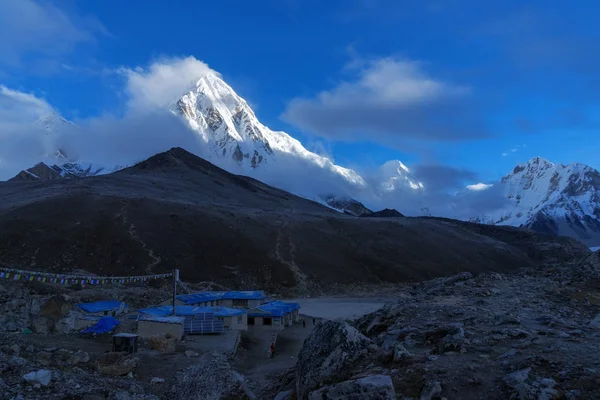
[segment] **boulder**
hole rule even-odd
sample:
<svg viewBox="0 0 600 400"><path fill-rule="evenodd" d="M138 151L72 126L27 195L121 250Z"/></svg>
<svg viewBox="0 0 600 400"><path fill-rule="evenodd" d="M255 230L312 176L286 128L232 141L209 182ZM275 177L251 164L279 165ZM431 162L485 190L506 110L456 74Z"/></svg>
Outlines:
<svg viewBox="0 0 600 400"><path fill-rule="evenodd" d="M292 400L293 398L294 392L293 390L289 390L287 391L279 392L274 399L275 400Z"/></svg>
<svg viewBox="0 0 600 400"><path fill-rule="evenodd" d="M128 374L134 370L137 366L138 359L128 355L124 352L108 352L99 357L96 364L97 369L100 374L110 376L123 376Z"/></svg>
<svg viewBox="0 0 600 400"><path fill-rule="evenodd" d="M48 370L43 369L36 371L32 372L25 375L23 377L28 383L34 386L38 385L43 386L47 386L50 384L52 377L52 373Z"/></svg>
<svg viewBox="0 0 600 400"><path fill-rule="evenodd" d="M436 381L430 381L425 384L422 391L419 399L422 400L431 400L442 392L442 388L440 383Z"/></svg>
<svg viewBox="0 0 600 400"><path fill-rule="evenodd" d="M257 398L246 385L244 377L232 369L225 355L214 352L202 356L197 363L177 373L168 397L173 400L218 400L223 398L242 399L252 400Z"/></svg>
<svg viewBox="0 0 600 400"><path fill-rule="evenodd" d="M394 348L393 355L393 359L396 363L397 362L405 361L409 359L413 356L402 344L396 344Z"/></svg>
<svg viewBox="0 0 600 400"><path fill-rule="evenodd" d="M14 344L9 347L8 352L9 355L13 355L19 357L20 355L21 349L19 345L18 344Z"/></svg>
<svg viewBox="0 0 600 400"><path fill-rule="evenodd" d="M600 314L599 314L589 323L589 327L598 330L600 330Z"/></svg>
<svg viewBox="0 0 600 400"><path fill-rule="evenodd" d="M464 346L468 342L465 337L464 330L461 324L450 324L425 332L424 338L426 343L434 344L436 346L435 353L442 354L445 352L456 351L460 351Z"/></svg>
<svg viewBox="0 0 600 400"><path fill-rule="evenodd" d="M386 375L374 375L355 380L346 381L333 385L327 386L312 392L308 396L308 400L396 400L396 395L391 378Z"/></svg>
<svg viewBox="0 0 600 400"><path fill-rule="evenodd" d="M296 375L296 391L298 398L305 398L307 394L315 389L324 382L334 377L343 380L343 375L348 372L353 364L368 354L369 348L373 344L371 340L364 336L357 330L344 322L329 321L318 324L306 339L298 356Z"/></svg>
<svg viewBox="0 0 600 400"><path fill-rule="evenodd" d="M90 355L86 352L79 350L77 351L71 355L67 362L72 365L75 365L81 363L86 363L90 361Z"/></svg>
<svg viewBox="0 0 600 400"><path fill-rule="evenodd" d="M31 328L34 333L41 334L45 334L49 333L48 322L48 320L44 317L39 317L34 319L33 319L31 323Z"/></svg>
<svg viewBox="0 0 600 400"><path fill-rule="evenodd" d="M532 398L532 387L528 384L529 374L532 368L528 368L516 371L505 376L503 380L506 386L510 389L511 393L511 399L513 398L517 399L524 400Z"/></svg>
<svg viewBox="0 0 600 400"><path fill-rule="evenodd" d="M30 315L34 317L40 314L40 303L39 299L35 298L34 298L32 299L31 299L29 311Z"/></svg>
<svg viewBox="0 0 600 400"><path fill-rule="evenodd" d="M62 318L55 323L55 329L57 333L67 334L72 332L75 328L76 324L76 317L75 313L71 312Z"/></svg>

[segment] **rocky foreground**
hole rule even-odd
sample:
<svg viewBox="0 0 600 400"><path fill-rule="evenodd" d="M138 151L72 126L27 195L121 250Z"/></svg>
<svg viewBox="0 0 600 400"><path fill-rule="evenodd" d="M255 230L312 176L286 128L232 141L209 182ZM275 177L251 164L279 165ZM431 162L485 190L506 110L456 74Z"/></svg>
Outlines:
<svg viewBox="0 0 600 400"><path fill-rule="evenodd" d="M516 275L461 273L449 278L440 278L398 289L396 302L355 321L329 321L319 323L305 341L294 368L284 371L262 387L250 386L243 376L234 370L224 356L214 353L204 354L192 365L182 369L168 381L138 382L136 369L127 377L108 377L100 375L94 366L95 360L79 352L39 348L28 343L28 335L0 335L0 399L68 398L73 399L279 399L417 399L421 400L450 399L600 399L600 253L595 253L582 260L559 267L529 270Z"/></svg>

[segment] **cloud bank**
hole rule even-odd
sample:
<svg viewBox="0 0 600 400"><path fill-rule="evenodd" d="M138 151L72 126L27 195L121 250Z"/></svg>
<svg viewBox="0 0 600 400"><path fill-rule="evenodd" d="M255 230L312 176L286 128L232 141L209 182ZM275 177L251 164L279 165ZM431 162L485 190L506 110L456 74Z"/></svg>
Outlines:
<svg viewBox="0 0 600 400"><path fill-rule="evenodd" d="M120 70L126 79L125 91L129 98L128 105L130 111L145 112L155 109L164 109L174 102L200 78L208 74L219 74L210 68L207 64L192 57L183 58L164 58L154 62L147 68L138 67L134 69L124 68Z"/></svg>
<svg viewBox="0 0 600 400"><path fill-rule="evenodd" d="M429 76L418 62L386 58L365 62L359 62L359 71L355 80L342 82L331 90L321 92L312 98L298 98L291 100L282 116L283 120L300 129L328 139L347 141L369 140L387 145L416 140L431 141L452 141L482 138L487 136L487 131L483 123L473 111L474 105L471 98L471 88L442 81ZM351 67L357 65L356 60Z"/></svg>

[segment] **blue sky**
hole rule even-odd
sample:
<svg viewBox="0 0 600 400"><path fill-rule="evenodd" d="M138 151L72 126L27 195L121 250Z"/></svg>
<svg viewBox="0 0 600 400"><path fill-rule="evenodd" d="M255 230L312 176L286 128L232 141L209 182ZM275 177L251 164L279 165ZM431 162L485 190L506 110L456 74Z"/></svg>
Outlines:
<svg viewBox="0 0 600 400"><path fill-rule="evenodd" d="M219 72L230 85L255 108L258 118L272 129L286 130L310 148L330 155L337 162L350 167L373 167L393 158L408 164L439 164L476 173L479 181L492 181L509 172L516 164L537 155L561 163L581 162L600 168L600 141L598 107L600 101L599 54L600 29L595 20L600 10L598 2L530 1L483 2L479 1L309 0L205 1L79 0L44 1L4 0L0 5L0 85L44 99L70 120L123 112L126 100L121 68L145 67L160 58L192 56Z"/></svg>

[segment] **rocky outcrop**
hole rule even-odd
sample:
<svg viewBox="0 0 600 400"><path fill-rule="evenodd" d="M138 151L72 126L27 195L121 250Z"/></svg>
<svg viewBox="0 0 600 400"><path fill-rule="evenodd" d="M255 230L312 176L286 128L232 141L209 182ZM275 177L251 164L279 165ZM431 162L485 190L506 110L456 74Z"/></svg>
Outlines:
<svg viewBox="0 0 600 400"><path fill-rule="evenodd" d="M296 376L296 392L298 397L303 399L311 391L326 382L334 380L343 380L345 374L350 373L350 367L359 360L366 357L369 352L374 351L372 341L363 335L353 327L344 322L327 321L319 323L308 338L306 339L298 357Z"/></svg>
<svg viewBox="0 0 600 400"><path fill-rule="evenodd" d="M228 362L225 355L214 352L200 358L198 363L178 373L169 393L169 398L175 400L210 400L229 399L252 400L257 398L247 387L243 376L234 370Z"/></svg>
<svg viewBox="0 0 600 400"><path fill-rule="evenodd" d="M71 365L60 367L54 364L40 369L39 357L38 353L22 350L21 357L0 351L0 399L20 399L24 400L53 399L90 399L151 400L159 400L156 396L150 394L145 390L144 386L133 380L127 379L116 379L103 377L96 374L87 372L79 367ZM56 358L67 356L67 352L59 349L52 352L45 352Z"/></svg>
<svg viewBox="0 0 600 400"><path fill-rule="evenodd" d="M559 267L525 271L516 275L487 273L476 276L464 273L419 284L399 291L397 301L356 321L354 325L385 352L380 364L375 363L363 369L366 376L382 368L391 376L397 394L408 398L431 399L450 398L473 399L571 399L600 398L600 391L595 382L600 363L594 353L600 344L598 307L600 294L596 281L580 279L583 271L576 266L584 263L589 274L594 271L596 260L590 256L586 260Z"/></svg>
<svg viewBox="0 0 600 400"><path fill-rule="evenodd" d="M396 395L391 378L385 375L375 375L359 379L347 381L324 387L310 393L308 397L309 400L396 400Z"/></svg>

